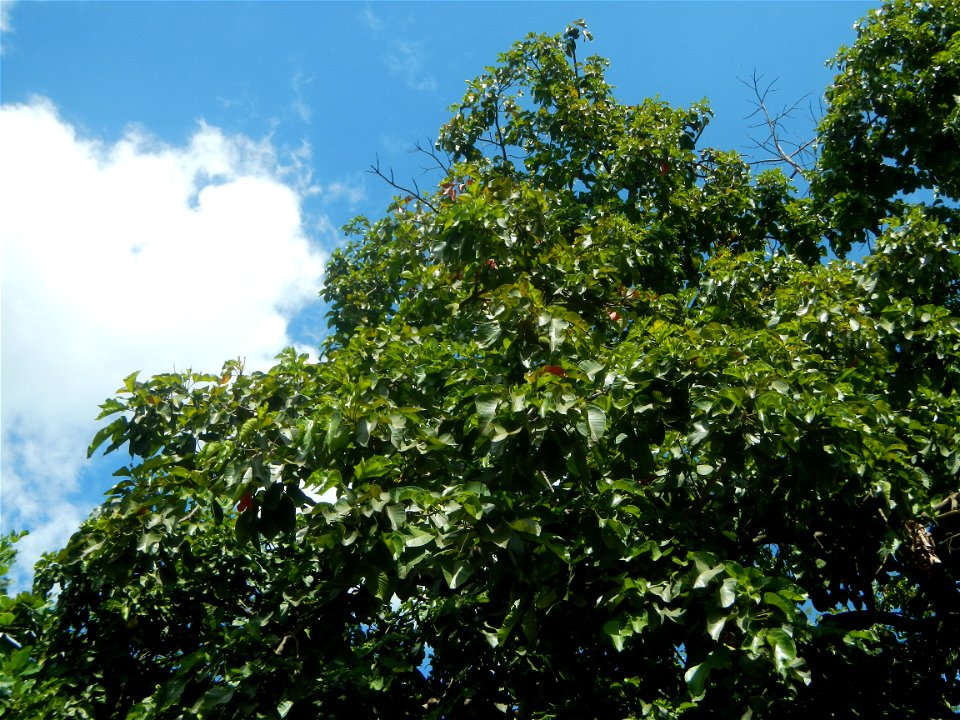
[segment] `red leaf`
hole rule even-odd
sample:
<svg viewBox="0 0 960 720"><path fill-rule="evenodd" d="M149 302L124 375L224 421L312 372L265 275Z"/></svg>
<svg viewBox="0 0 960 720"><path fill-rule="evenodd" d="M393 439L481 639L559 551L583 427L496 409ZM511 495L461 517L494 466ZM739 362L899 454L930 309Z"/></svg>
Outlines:
<svg viewBox="0 0 960 720"><path fill-rule="evenodd" d="M247 491L242 497L237 506L237 510L241 513L245 512L251 508L253 504L253 497L251 493Z"/></svg>
<svg viewBox="0 0 960 720"><path fill-rule="evenodd" d="M563 377L567 374L562 367L555 365L548 365L543 367L543 372L552 374L556 376Z"/></svg>

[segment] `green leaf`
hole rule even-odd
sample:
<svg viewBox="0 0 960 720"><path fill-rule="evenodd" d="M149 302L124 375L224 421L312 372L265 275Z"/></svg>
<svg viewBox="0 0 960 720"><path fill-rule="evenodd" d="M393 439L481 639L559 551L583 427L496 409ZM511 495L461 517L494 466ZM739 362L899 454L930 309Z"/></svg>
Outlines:
<svg viewBox="0 0 960 720"><path fill-rule="evenodd" d="M331 415L328 421L325 442L328 447L333 448L339 446L340 442L338 442L344 435L341 429L342 416L339 411L335 411Z"/></svg>
<svg viewBox="0 0 960 720"><path fill-rule="evenodd" d="M475 402L476 406L477 414L481 424L488 424L495 415L500 401L497 396L490 395L486 395L477 398Z"/></svg>
<svg viewBox="0 0 960 720"><path fill-rule="evenodd" d="M541 532L541 526L536 520L522 518L507 522L509 527L518 532L529 535L535 536L539 536Z"/></svg>
<svg viewBox="0 0 960 720"><path fill-rule="evenodd" d="M710 425L705 421L699 420L694 423L694 430L688 435L687 440L691 447L697 446L710 435Z"/></svg>
<svg viewBox="0 0 960 720"><path fill-rule="evenodd" d="M513 603L497 633L497 646L503 646L511 635L514 629L522 617L524 611L521 602L518 600Z"/></svg>
<svg viewBox="0 0 960 720"><path fill-rule="evenodd" d="M480 347L485 349L490 347L499 339L501 332L501 327L499 323L495 322L487 322L479 325L477 333L477 343Z"/></svg>
<svg viewBox="0 0 960 720"><path fill-rule="evenodd" d="M790 389L789 385L785 382L776 378L775 380L771 381L770 386L772 389L781 394L788 394Z"/></svg>
<svg viewBox="0 0 960 720"><path fill-rule="evenodd" d="M688 685L691 696L695 698L702 698L705 694L705 687L712 670L725 667L729 664L729 651L725 648L711 650L704 661L687 669L684 674L684 680Z"/></svg>
<svg viewBox="0 0 960 720"><path fill-rule="evenodd" d="M367 447L369 443L371 435L377 424L377 420L374 416L373 418L363 418L358 422L356 434L356 443L362 447Z"/></svg>
<svg viewBox="0 0 960 720"><path fill-rule="evenodd" d="M712 614L708 616L706 627L708 635L715 641L718 641L721 635L728 616L721 614Z"/></svg>
<svg viewBox="0 0 960 720"><path fill-rule="evenodd" d="M249 419L242 424L238 432L238 437L240 441L246 444L250 444L252 442L259 427L259 419L255 417Z"/></svg>
<svg viewBox="0 0 960 720"><path fill-rule="evenodd" d="M113 442L106 452L109 452L119 446L122 442L122 438L125 437L128 424L127 417L120 417L115 420L106 426L98 430L87 449L87 458L91 458L96 451L108 438L112 438Z"/></svg>
<svg viewBox="0 0 960 720"><path fill-rule="evenodd" d="M736 601L736 594L737 580L734 578L726 578L718 590L720 606L724 608L730 607Z"/></svg>
<svg viewBox="0 0 960 720"><path fill-rule="evenodd" d="M598 406L592 404L587 406L587 415L589 431L589 437L592 442L596 443L602 438L606 430L607 423L605 411Z"/></svg>
<svg viewBox="0 0 960 720"><path fill-rule="evenodd" d="M188 682L187 678L183 676L175 676L162 684L155 695L155 699L158 706L162 708L169 706L179 701Z"/></svg>
<svg viewBox="0 0 960 720"><path fill-rule="evenodd" d="M557 317L550 317L546 318L541 316L541 323L546 322L548 326L548 332L547 336L550 352L553 353L562 345L565 339L565 332L569 325L567 321Z"/></svg>
<svg viewBox="0 0 960 720"><path fill-rule="evenodd" d="M710 582L718 575L724 572L725 568L723 564L719 564L710 568L706 568L699 572L693 585L694 589L704 588L709 586Z"/></svg>
<svg viewBox="0 0 960 720"><path fill-rule="evenodd" d="M765 592L762 598L766 604L775 606L780 609L786 620L791 621L796 617L797 612L797 608L794 603L778 594L770 592Z"/></svg>
<svg viewBox="0 0 960 720"><path fill-rule="evenodd" d="M124 377L123 382L123 386L116 392L121 392L134 393L139 385L137 378L139 374L138 370Z"/></svg>
<svg viewBox="0 0 960 720"><path fill-rule="evenodd" d="M162 541L163 537L159 532L150 531L142 533L136 547L138 551L146 553L153 553L158 545Z"/></svg>
<svg viewBox="0 0 960 720"><path fill-rule="evenodd" d="M442 571L448 586L451 590L455 590L462 586L473 576L475 569L469 564L463 561L456 561L451 564L446 564L442 566Z"/></svg>
<svg viewBox="0 0 960 720"><path fill-rule="evenodd" d="M769 630L766 636L767 643L773 648L775 665L778 671L782 671L791 666L797 657L797 648L792 638L785 631L778 629Z"/></svg>
<svg viewBox="0 0 960 720"><path fill-rule="evenodd" d="M114 398L110 398L100 405L101 411L95 419L100 420L118 412L121 412L127 409L127 404Z"/></svg>
<svg viewBox="0 0 960 720"><path fill-rule="evenodd" d="M235 688L224 686L215 686L206 692L198 702L193 707L193 712L198 712L223 705L225 705L231 701L235 693Z"/></svg>
<svg viewBox="0 0 960 720"><path fill-rule="evenodd" d="M436 538L434 534L415 527L407 528L404 542L407 547L415 548L423 546L435 541Z"/></svg>
<svg viewBox="0 0 960 720"><path fill-rule="evenodd" d="M360 462L354 467L354 476L357 481L361 481L383 477L389 473L392 469L392 463L388 457L375 455L365 458L361 458Z"/></svg>
<svg viewBox="0 0 960 720"><path fill-rule="evenodd" d="M611 640L615 648L618 652L622 652L624 648L625 642L633 633L632 626L626 625L622 618L615 618L606 622L603 627L604 632Z"/></svg>
<svg viewBox="0 0 960 720"><path fill-rule="evenodd" d="M596 374L604 369L604 365L593 359L585 359L578 364L591 381L593 380Z"/></svg>
<svg viewBox="0 0 960 720"><path fill-rule="evenodd" d="M406 524L406 512L403 506L395 504L389 504L384 507L384 509L390 521L393 530L397 530Z"/></svg>
<svg viewBox="0 0 960 720"><path fill-rule="evenodd" d="M394 593L395 583L391 575L383 570L379 570L374 577L374 582L366 584L368 588L372 588L372 594L383 602L388 602Z"/></svg>

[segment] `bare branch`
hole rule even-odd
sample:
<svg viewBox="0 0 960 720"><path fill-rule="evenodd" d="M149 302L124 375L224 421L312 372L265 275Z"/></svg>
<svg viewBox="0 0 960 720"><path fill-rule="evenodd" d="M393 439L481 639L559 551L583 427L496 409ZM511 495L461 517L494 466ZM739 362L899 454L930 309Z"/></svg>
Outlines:
<svg viewBox="0 0 960 720"><path fill-rule="evenodd" d="M757 117L761 119L752 127L765 129L767 135L762 139L751 138L754 142L754 147L769 156L750 162L754 165L770 164L785 165L792 168L789 178L799 175L805 179L815 155L814 147L816 139L798 140L790 140L786 138L785 123L799 111L802 103L808 96L804 96L791 105L776 111L771 110L770 96L776 91L776 79L762 86L763 77L754 73L750 81L739 80L755 94L755 108L746 119Z"/></svg>
<svg viewBox="0 0 960 720"><path fill-rule="evenodd" d="M428 207L435 212L437 212L437 207L424 197L420 191L416 181L413 181L413 189L400 185L395 181L393 171L389 170L389 176L382 171L379 159L377 155L375 164L371 165L369 172L384 180L388 185L414 199Z"/></svg>
<svg viewBox="0 0 960 720"><path fill-rule="evenodd" d="M418 140L415 144L414 151L421 153L431 159L439 170L446 176L450 174L451 170L451 163L448 157L446 163L438 154L435 149L435 144L428 139L429 147L424 147ZM425 174L436 168L422 168Z"/></svg>

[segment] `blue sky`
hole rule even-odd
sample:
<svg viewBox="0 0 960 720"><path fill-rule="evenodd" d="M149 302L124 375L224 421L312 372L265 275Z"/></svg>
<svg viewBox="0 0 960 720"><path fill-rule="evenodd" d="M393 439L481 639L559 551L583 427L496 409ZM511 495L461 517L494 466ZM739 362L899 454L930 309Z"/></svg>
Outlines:
<svg viewBox="0 0 960 720"><path fill-rule="evenodd" d="M801 99L814 110L833 74L823 63L854 38L853 23L879 2L376 2L3 2L0 66L0 240L2 244L2 443L0 524L4 533L27 528L32 534L21 543L22 565L61 545L108 488L121 455L85 462L85 446L96 430L97 407L133 369L148 374L188 368L216 371L226 358L245 357L250 367L265 367L286 344L315 349L324 333L323 308L317 300L325 258L343 239L338 228L359 213L377 217L395 192L365 171L377 158L400 179L431 183L412 147L433 138L470 79L527 32L558 33L574 19L583 17L596 38L586 51L610 58L609 78L623 103L657 95L677 105L708 98L717 116L703 141L747 152L752 143L752 92L740 82L756 73L777 82L774 109ZM790 129L808 137L813 123L803 112Z"/></svg>

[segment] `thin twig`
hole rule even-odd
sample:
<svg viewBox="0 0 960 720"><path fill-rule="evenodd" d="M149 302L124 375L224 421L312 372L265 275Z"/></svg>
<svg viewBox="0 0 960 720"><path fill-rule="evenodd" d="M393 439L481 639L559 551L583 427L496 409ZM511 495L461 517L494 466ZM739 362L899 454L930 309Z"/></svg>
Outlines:
<svg viewBox="0 0 960 720"><path fill-rule="evenodd" d="M815 139L789 143L784 137L784 121L793 117L800 108L801 104L808 96L804 96L790 106L786 107L775 113L771 111L769 97L775 90L777 78L761 88L762 77L754 73L750 82L740 80L743 84L750 88L756 97L755 108L746 118L761 116L761 120L753 127L766 128L767 136L761 140L753 139L755 148L772 156L752 161L752 165L771 164L784 164L792 168L791 179L798 175L807 180L808 166L803 159L814 154Z"/></svg>
<svg viewBox="0 0 960 720"><path fill-rule="evenodd" d="M415 199L435 212L437 212L437 208L428 200L422 195L416 182L414 180L414 190L401 185L395 181L393 172L391 169L388 177L381 169L378 155L375 164L371 165L368 172L377 176L383 180L394 189L398 190Z"/></svg>
<svg viewBox="0 0 960 720"><path fill-rule="evenodd" d="M451 163L448 158L446 163L440 158L435 150L435 144L427 138L431 149L422 146L419 141L416 142L414 151L422 153L431 159L445 176L450 174L451 170ZM430 172L434 168L423 168L424 173Z"/></svg>

